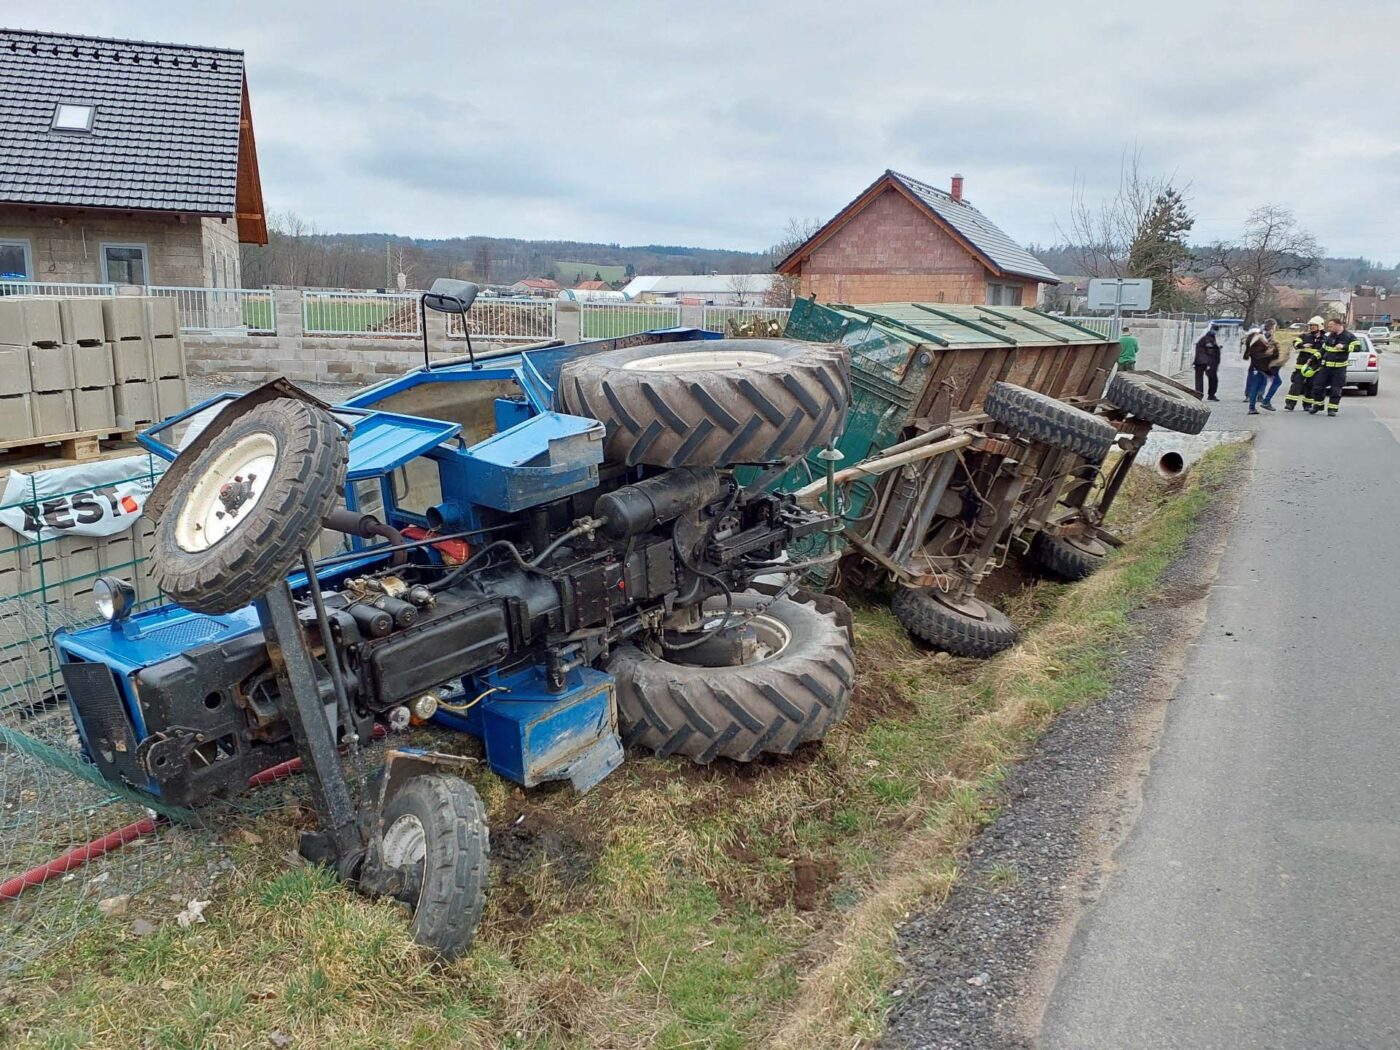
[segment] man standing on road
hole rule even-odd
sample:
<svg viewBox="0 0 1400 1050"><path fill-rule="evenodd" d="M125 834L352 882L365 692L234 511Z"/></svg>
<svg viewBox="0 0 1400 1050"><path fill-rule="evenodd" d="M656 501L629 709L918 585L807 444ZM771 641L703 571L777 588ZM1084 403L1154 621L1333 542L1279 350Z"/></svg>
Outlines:
<svg viewBox="0 0 1400 1050"><path fill-rule="evenodd" d="M1195 353L1193 362L1195 371L1195 393L1201 395L1208 379L1208 401L1218 401L1218 370L1221 359L1221 348L1219 343L1217 326L1211 325L1209 329L1195 344Z"/></svg>
<svg viewBox="0 0 1400 1050"><path fill-rule="evenodd" d="M1307 323L1307 330L1297 342L1294 368L1291 376L1289 393L1285 396L1285 409L1292 412L1300 402L1310 411L1314 401L1311 394L1312 381L1320 365L1322 347L1325 336L1323 329L1323 318L1314 315Z"/></svg>
<svg viewBox="0 0 1400 1050"><path fill-rule="evenodd" d="M1267 379L1267 386L1262 399L1262 407L1269 411L1275 411L1271 401L1282 384L1281 369L1284 359L1284 353L1277 339L1277 320L1269 319L1264 324L1263 329L1273 354L1273 363L1266 369Z"/></svg>
<svg viewBox="0 0 1400 1050"><path fill-rule="evenodd" d="M1361 344L1355 335L1345 328L1344 322L1338 318L1329 318L1326 323L1327 333L1323 343L1321 358L1321 366L1315 379L1314 403L1309 409L1315 414L1321 411L1325 404L1328 417L1335 417L1338 412L1351 354L1361 349Z"/></svg>
<svg viewBox="0 0 1400 1050"><path fill-rule="evenodd" d="M1136 337L1130 334L1130 329L1125 326L1122 330L1122 334L1120 338L1120 354L1118 362L1119 371L1134 371L1139 347Z"/></svg>

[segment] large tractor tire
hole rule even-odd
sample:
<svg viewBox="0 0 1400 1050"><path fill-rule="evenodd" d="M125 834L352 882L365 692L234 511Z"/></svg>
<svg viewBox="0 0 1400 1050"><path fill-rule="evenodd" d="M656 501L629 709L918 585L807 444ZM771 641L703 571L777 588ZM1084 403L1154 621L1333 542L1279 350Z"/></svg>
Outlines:
<svg viewBox="0 0 1400 1050"><path fill-rule="evenodd" d="M571 362L561 371L560 394L564 407L572 413L601 420L606 426L605 455L612 461L668 467L725 467L776 462L806 453L835 439L841 433L850 397L848 353L840 347L789 340L742 339L646 345L604 352Z"/></svg>
<svg viewBox="0 0 1400 1050"><path fill-rule="evenodd" d="M750 621L766 651L754 662L732 666L700 666L683 662L687 651L662 650L663 656L634 643L617 648L607 667L616 679L617 702L624 743L648 748L662 755L680 754L704 765L721 756L745 763L765 752L789 754L804 742L818 740L846 713L854 683L854 651L847 632L834 616L788 598L774 601L760 594L744 593L733 595L734 612L753 615ZM722 599L706 602L706 612L718 617L725 610Z"/></svg>
<svg viewBox="0 0 1400 1050"><path fill-rule="evenodd" d="M1111 381L1105 396L1115 406L1146 422L1175 432L1194 435L1202 432L1210 416L1210 409L1199 397L1150 376L1133 373L1119 372Z"/></svg>
<svg viewBox="0 0 1400 1050"><path fill-rule="evenodd" d="M1074 582L1086 579L1101 567L1108 551L1101 540L1092 537L1084 538L1058 537L1039 531L1032 539L1029 552L1033 561L1052 575L1066 581Z"/></svg>
<svg viewBox="0 0 1400 1050"><path fill-rule="evenodd" d="M402 896L413 913L411 932L414 941L447 961L461 955L470 945L482 914L489 871L489 833L483 806L474 788L458 777L437 773L413 776L390 798L382 817L381 862L385 868L403 871L409 891Z"/></svg>
<svg viewBox="0 0 1400 1050"><path fill-rule="evenodd" d="M284 577L319 534L324 516L343 499L348 444L341 428L328 413L306 402L289 398L264 402L237 419L190 462L171 467L183 471L156 526L151 561L152 579L167 597L188 609L213 614L229 613L258 598Z"/></svg>
<svg viewBox="0 0 1400 1050"><path fill-rule="evenodd" d="M1015 628L1005 614L975 598L966 599L961 610L949 604L935 591L899 587L890 607L897 620L912 634L937 648L956 655L978 658L987 658L1013 645L1016 640Z"/></svg>
<svg viewBox="0 0 1400 1050"><path fill-rule="evenodd" d="M1109 452L1117 435L1116 429L1105 420L1050 396L1017 385L999 381L994 384L984 400L983 410L996 422L1018 436L1078 455L1091 462L1100 463Z"/></svg>

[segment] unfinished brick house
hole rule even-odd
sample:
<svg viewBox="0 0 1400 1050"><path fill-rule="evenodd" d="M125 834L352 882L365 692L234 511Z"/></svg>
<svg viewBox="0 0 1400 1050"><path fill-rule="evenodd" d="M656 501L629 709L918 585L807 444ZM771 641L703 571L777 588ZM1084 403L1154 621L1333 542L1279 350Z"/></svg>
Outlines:
<svg viewBox="0 0 1400 1050"><path fill-rule="evenodd" d="M266 244L267 234L242 51L0 29L0 282L85 283L211 287L239 286L239 243Z"/></svg>
<svg viewBox="0 0 1400 1050"><path fill-rule="evenodd" d="M1035 306L1041 284L1059 284L1057 275L1009 237L963 197L963 178L955 174L948 192L888 169L869 187L777 265L778 273L799 279L799 294L823 301L852 304L908 301L981 305Z"/></svg>

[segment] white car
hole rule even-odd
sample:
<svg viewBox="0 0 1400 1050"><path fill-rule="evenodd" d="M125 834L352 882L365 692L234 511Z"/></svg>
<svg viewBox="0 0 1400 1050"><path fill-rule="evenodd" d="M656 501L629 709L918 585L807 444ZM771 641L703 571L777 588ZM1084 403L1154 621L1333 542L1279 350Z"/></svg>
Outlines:
<svg viewBox="0 0 1400 1050"><path fill-rule="evenodd" d="M1379 355L1368 334L1357 335L1362 348L1352 353L1347 369L1346 384L1362 390L1369 396L1376 396L1379 392Z"/></svg>
<svg viewBox="0 0 1400 1050"><path fill-rule="evenodd" d="M1389 343L1391 338L1391 332L1389 328L1385 326L1373 326L1367 331L1366 335L1375 343Z"/></svg>

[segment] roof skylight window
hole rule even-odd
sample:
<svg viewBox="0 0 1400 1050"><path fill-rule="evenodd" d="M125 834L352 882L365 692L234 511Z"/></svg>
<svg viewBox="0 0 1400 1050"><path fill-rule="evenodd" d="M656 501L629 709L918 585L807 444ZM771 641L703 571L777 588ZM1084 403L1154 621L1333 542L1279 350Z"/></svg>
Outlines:
<svg viewBox="0 0 1400 1050"><path fill-rule="evenodd" d="M52 129L73 132L88 132L92 130L96 107L91 105L58 103L55 110L52 125Z"/></svg>

